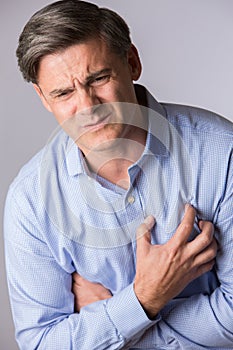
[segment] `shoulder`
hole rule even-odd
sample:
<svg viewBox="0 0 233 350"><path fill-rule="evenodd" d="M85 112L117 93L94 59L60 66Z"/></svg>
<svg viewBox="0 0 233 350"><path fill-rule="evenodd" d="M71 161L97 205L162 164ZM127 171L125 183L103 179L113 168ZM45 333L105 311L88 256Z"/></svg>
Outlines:
<svg viewBox="0 0 233 350"><path fill-rule="evenodd" d="M19 172L10 185L7 196L8 201L13 199L20 203L23 198L27 197L27 199L31 198L35 198L39 194L40 186L40 180L42 172L43 172L44 164L49 162L49 167L56 167L59 158L59 154L61 150L65 150L68 137L63 131L60 132L46 145L25 164L22 167ZM47 158L49 153L49 159Z"/></svg>
<svg viewBox="0 0 233 350"><path fill-rule="evenodd" d="M211 111L197 107L175 104L161 103L166 112L168 121L173 125L179 130L187 128L191 129L198 133L209 133L213 135L224 135L228 138L233 138L233 123L225 118Z"/></svg>
<svg viewBox="0 0 233 350"><path fill-rule="evenodd" d="M8 197L12 195L14 198L16 194L17 195L23 187L28 187L28 189L32 189L31 185L35 180L39 178L39 172L41 160L43 156L43 149L41 149L38 153L33 156L28 162L23 165L11 184L10 185L8 192Z"/></svg>

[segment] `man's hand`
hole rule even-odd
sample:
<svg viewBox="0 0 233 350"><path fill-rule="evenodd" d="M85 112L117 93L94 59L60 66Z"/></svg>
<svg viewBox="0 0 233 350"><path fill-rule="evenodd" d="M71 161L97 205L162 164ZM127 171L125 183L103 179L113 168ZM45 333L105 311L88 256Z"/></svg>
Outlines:
<svg viewBox="0 0 233 350"><path fill-rule="evenodd" d="M73 281L72 284L72 291L75 297L75 301L74 310L76 312L80 312L80 309L85 306L94 302L101 300L107 299L111 297L111 292L102 285L99 283L94 283L89 281L85 279L77 273L76 272L72 274Z"/></svg>
<svg viewBox="0 0 233 350"><path fill-rule="evenodd" d="M217 246L216 241L213 237L213 225L209 222L200 221L199 226L202 231L192 242L187 242L193 228L195 217L195 211L193 207L187 205L185 214L183 219L172 238L166 244L160 245L152 245L151 240L150 231L154 224L154 220L152 216L148 217L145 222L139 226L137 234L137 257L136 274L134 286L135 293L139 301L147 314L149 318L153 318L169 301L180 293L190 282L206 272L212 269L217 251Z"/></svg>
<svg viewBox="0 0 233 350"><path fill-rule="evenodd" d="M202 231L192 242L187 242L193 228L195 216L195 211L191 206L187 206L185 215L174 236L164 245L152 245L150 241L150 231L154 224L154 217L148 217L145 223L141 224L138 229L137 254L137 263L134 287L136 295L144 309L151 319L166 305L166 303L176 296L193 280L209 270L213 267L217 249L216 241L213 237L213 225L209 222L200 221L199 226ZM94 283L87 280L75 272L73 275L72 291L75 297L75 303L74 308L75 312L79 312L82 307L97 301L107 299L111 297L111 292L99 283Z"/></svg>

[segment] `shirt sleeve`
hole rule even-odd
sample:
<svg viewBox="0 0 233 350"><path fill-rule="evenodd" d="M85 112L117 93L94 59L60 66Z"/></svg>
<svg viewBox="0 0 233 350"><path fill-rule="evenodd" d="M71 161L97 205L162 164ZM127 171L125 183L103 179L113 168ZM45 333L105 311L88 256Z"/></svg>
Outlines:
<svg viewBox="0 0 233 350"><path fill-rule="evenodd" d="M183 343L190 342L191 347L197 349L207 348L222 349L232 349L233 339L233 160L231 155L231 159L228 163L228 169L225 190L222 200L220 204L216 220L214 223L215 227L215 235L218 242L218 251L216 261L216 272L219 282L219 286L211 295L198 294L186 299L175 299L168 304L161 312L163 319L172 330L175 336Z"/></svg>
<svg viewBox="0 0 233 350"><path fill-rule="evenodd" d="M35 349L43 350L96 349L121 349L128 342L148 328L157 323L159 318L152 322L146 315L135 295L132 284L108 300L96 302L81 309L80 313L74 313L74 299L71 289L72 280L71 275L72 271L66 271L59 265L46 244L42 239L35 222L36 218L29 214L25 215L24 210L18 206L11 192L6 201L4 226L5 238L5 251L7 274L11 306L16 330L16 339L21 350Z"/></svg>

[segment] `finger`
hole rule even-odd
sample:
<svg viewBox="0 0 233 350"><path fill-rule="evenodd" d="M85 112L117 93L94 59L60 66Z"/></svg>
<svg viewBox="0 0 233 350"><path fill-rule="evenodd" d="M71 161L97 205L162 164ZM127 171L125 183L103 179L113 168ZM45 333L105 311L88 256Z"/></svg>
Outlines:
<svg viewBox="0 0 233 350"><path fill-rule="evenodd" d="M202 230L200 231L209 230L210 230L211 235L213 236L214 232L214 228L213 224L209 221L200 220L198 224L200 229Z"/></svg>
<svg viewBox="0 0 233 350"><path fill-rule="evenodd" d="M73 282L77 284L81 284L84 280L84 279L81 275L76 272L72 273L72 278Z"/></svg>
<svg viewBox="0 0 233 350"><path fill-rule="evenodd" d="M74 280L79 278L80 276L76 271L72 273L72 279Z"/></svg>
<svg viewBox="0 0 233 350"><path fill-rule="evenodd" d="M198 254L195 256L194 261L194 266L199 266L215 259L217 254L217 243L215 239L213 239L213 240L208 247L207 247Z"/></svg>
<svg viewBox="0 0 233 350"><path fill-rule="evenodd" d="M185 209L185 213L183 218L175 233L171 239L170 240L171 244L175 242L179 244L183 244L187 242L193 229L195 218L196 212L194 208L189 204L186 204Z"/></svg>
<svg viewBox="0 0 233 350"><path fill-rule="evenodd" d="M210 271L214 267L215 261L214 259L198 267L198 269L196 271L195 278L197 278L204 274L205 273Z"/></svg>
<svg viewBox="0 0 233 350"><path fill-rule="evenodd" d="M213 242L214 227L211 222L207 221L200 221L199 224L200 229L202 230L200 234L192 241L189 244L190 248L198 254L198 253L202 251L211 244L212 240Z"/></svg>
<svg viewBox="0 0 233 350"><path fill-rule="evenodd" d="M148 215L150 216L147 216L142 224L140 225L139 226L136 233L137 238L139 238L147 234L151 230L155 223L155 219L152 215ZM145 237L146 239L150 238L150 234L149 236L149 238L148 235Z"/></svg>
<svg viewBox="0 0 233 350"><path fill-rule="evenodd" d="M151 215L150 215L146 217L144 221L144 225L145 223L149 231L150 230L153 228L153 227L155 223L155 218Z"/></svg>
<svg viewBox="0 0 233 350"><path fill-rule="evenodd" d="M138 227L137 232L137 256L144 256L145 254L148 250L151 244L151 235L150 231L154 225L155 221L154 217L152 216L148 216L140 226Z"/></svg>

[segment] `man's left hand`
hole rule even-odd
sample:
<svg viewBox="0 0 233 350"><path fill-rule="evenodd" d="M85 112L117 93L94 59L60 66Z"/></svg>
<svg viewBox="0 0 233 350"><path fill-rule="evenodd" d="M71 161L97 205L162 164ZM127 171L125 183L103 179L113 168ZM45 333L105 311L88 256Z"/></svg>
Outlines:
<svg viewBox="0 0 233 350"><path fill-rule="evenodd" d="M111 292L102 285L98 283L91 282L85 279L77 273L75 271L72 275L72 291L75 297L74 310L76 312L80 312L80 309L85 306L97 301L106 299L111 298L112 295Z"/></svg>

